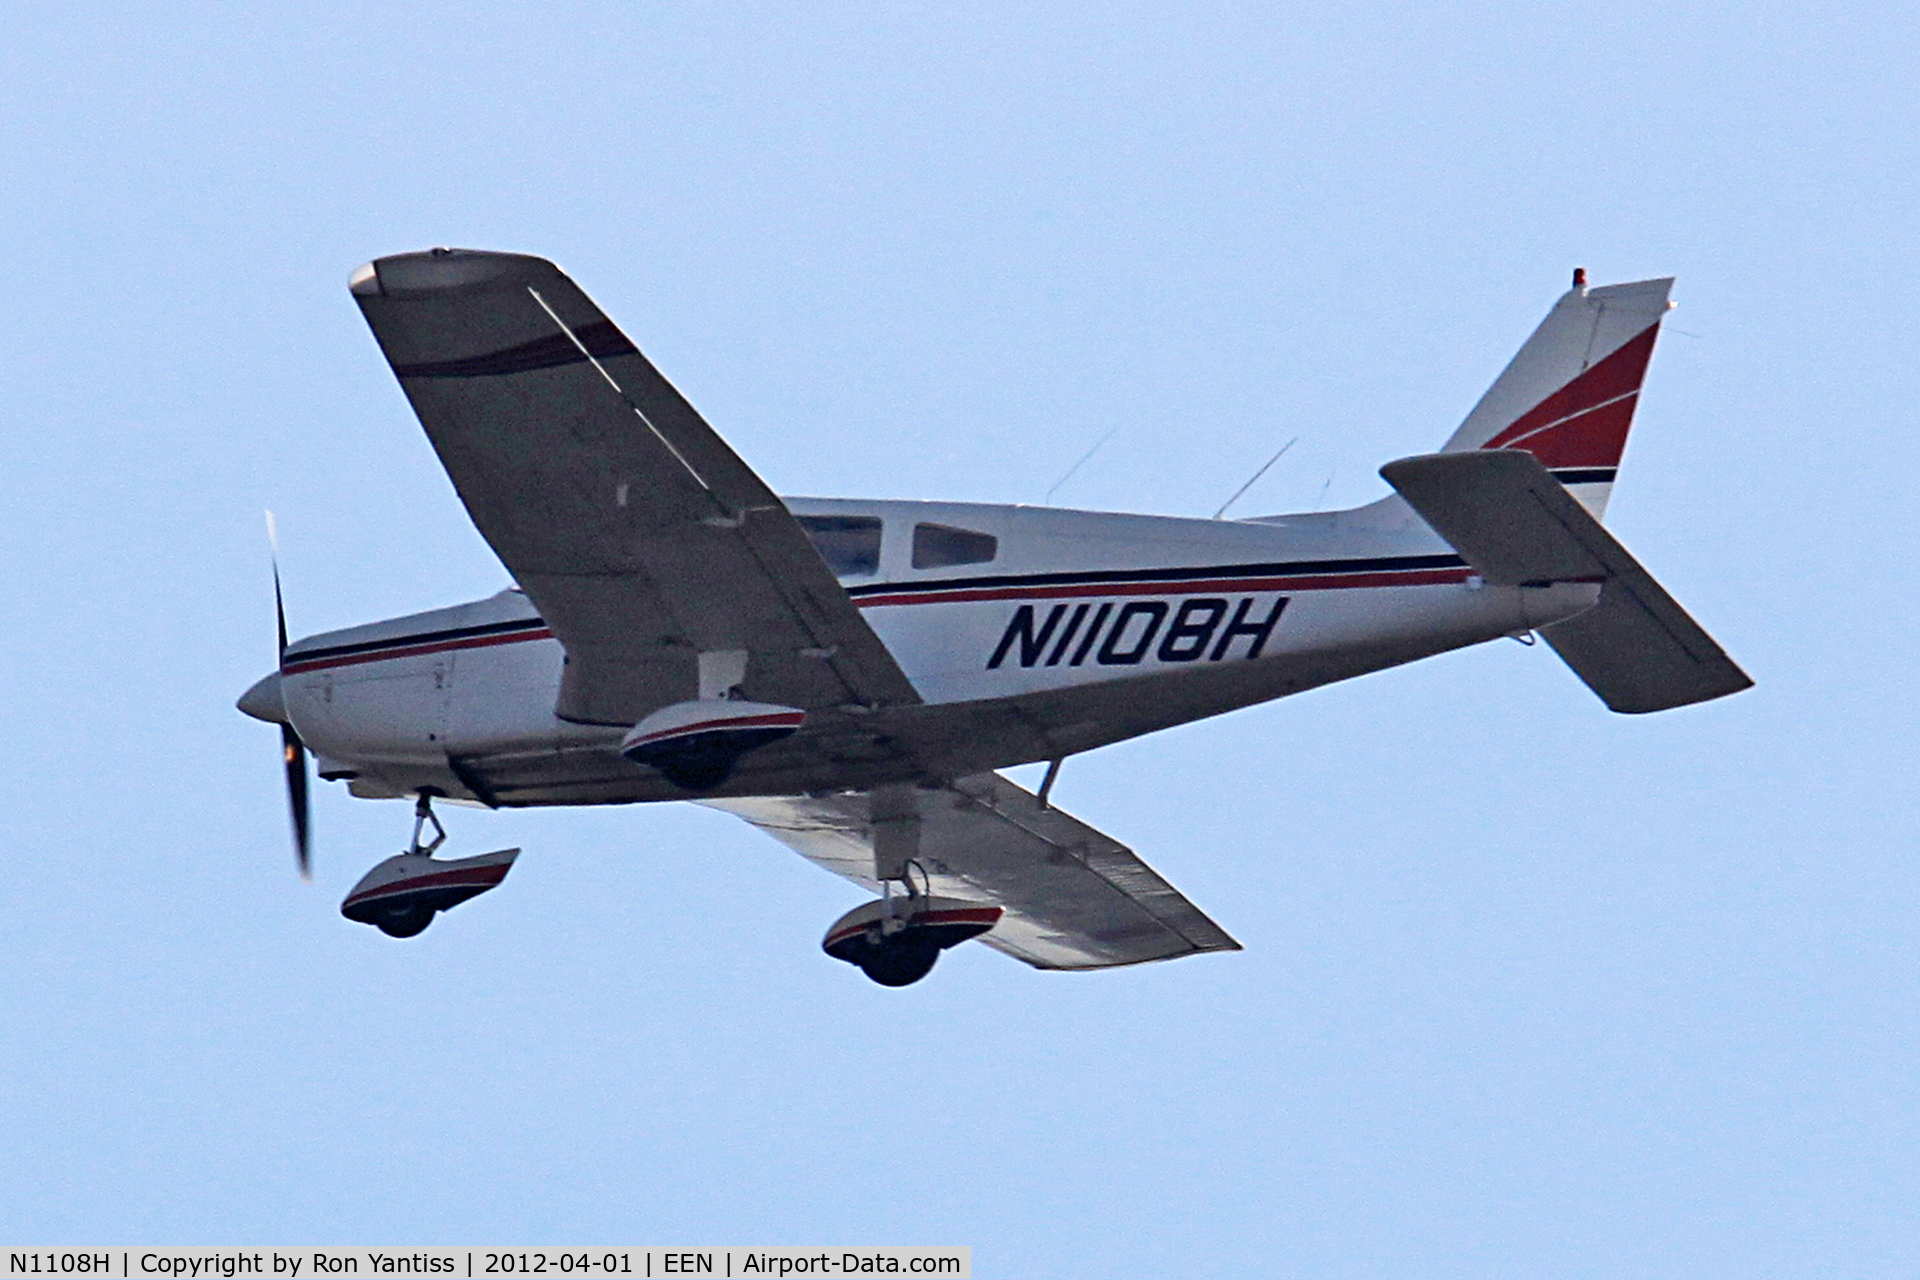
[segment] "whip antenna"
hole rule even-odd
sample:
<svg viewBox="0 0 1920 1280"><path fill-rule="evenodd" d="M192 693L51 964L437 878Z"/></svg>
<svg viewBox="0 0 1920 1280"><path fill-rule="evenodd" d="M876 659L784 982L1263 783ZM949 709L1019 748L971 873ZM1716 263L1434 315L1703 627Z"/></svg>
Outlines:
<svg viewBox="0 0 1920 1280"><path fill-rule="evenodd" d="M1061 487L1117 433L1120 428L1117 424L1106 433L1048 489L1043 497L1043 504L1048 502L1056 491Z"/></svg>
<svg viewBox="0 0 1920 1280"><path fill-rule="evenodd" d="M1260 468L1213 514L1212 519L1221 519L1226 511L1288 451L1300 439L1296 436L1284 445Z"/></svg>

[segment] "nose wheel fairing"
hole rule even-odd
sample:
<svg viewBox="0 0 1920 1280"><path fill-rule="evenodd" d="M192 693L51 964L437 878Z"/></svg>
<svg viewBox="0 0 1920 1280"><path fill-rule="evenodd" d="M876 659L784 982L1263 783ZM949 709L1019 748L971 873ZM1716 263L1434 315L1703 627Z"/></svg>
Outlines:
<svg viewBox="0 0 1920 1280"><path fill-rule="evenodd" d="M426 853L404 853L384 860L367 873L342 903L341 914L350 920L376 926L391 936L410 937L422 931L435 915L500 885L521 851L515 848L458 860L437 860Z"/></svg>
<svg viewBox="0 0 1920 1280"><path fill-rule="evenodd" d="M437 912L446 911L501 884L521 850L514 848L460 860L437 860L426 853L403 853L382 861L366 874L342 903L341 914L350 920L376 926L391 936L408 937L421 933Z"/></svg>
<svg viewBox="0 0 1920 1280"><path fill-rule="evenodd" d="M341 914L350 920L371 925L392 937L412 937L424 931L435 915L500 885L521 852L517 847L457 860L437 860L431 856L444 842L447 835L431 811L431 797L424 793L417 800L414 834L407 851L376 864L351 890L341 905ZM435 835L423 844L421 836L430 824Z"/></svg>

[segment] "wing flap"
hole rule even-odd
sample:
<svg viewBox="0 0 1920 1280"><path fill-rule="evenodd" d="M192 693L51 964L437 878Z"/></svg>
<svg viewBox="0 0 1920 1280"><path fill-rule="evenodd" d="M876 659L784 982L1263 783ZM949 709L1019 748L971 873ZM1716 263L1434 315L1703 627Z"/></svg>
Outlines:
<svg viewBox="0 0 1920 1280"><path fill-rule="evenodd" d="M1490 584L1511 585L1590 580L1603 585L1595 607L1541 630L1541 635L1610 709L1628 714L1658 711L1725 696L1751 686L1752 681L1691 616L1532 454L1513 449L1418 456L1389 463L1380 472L1410 504Z"/></svg>
<svg viewBox="0 0 1920 1280"><path fill-rule="evenodd" d="M1007 913L982 942L1037 968L1096 969L1238 948L1239 944L1125 846L1056 808L1042 808L1033 794L996 774L979 774L913 793L921 825L919 862L927 869L933 894L998 904ZM762 797L703 801L748 821L818 865L873 890L879 888L873 877L872 800L868 793L840 793L816 797Z"/></svg>

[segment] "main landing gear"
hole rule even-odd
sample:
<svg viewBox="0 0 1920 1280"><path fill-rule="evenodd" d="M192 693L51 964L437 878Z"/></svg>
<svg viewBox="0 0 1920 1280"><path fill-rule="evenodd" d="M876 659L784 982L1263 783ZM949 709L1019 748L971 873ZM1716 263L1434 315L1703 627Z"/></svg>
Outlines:
<svg viewBox="0 0 1920 1280"><path fill-rule="evenodd" d="M870 980L887 987L904 987L920 980L932 970L941 952L990 930L1004 912L998 907L935 896L916 890L909 877L904 892L896 893L892 881L882 882L884 897L847 913L831 926L822 945L828 955L859 967Z"/></svg>
<svg viewBox="0 0 1920 1280"><path fill-rule="evenodd" d="M515 848L459 860L437 861L431 856L446 840L445 830L431 812L431 793L422 791L417 799L413 836L407 851L379 863L353 887L341 906L341 914L350 920L375 926L390 937L403 938L416 936L430 925L435 915L500 885L521 850ZM433 838L423 844L422 837L430 824Z"/></svg>
<svg viewBox="0 0 1920 1280"><path fill-rule="evenodd" d="M922 822L920 793L912 785L898 784L876 788L869 796L874 881L880 885L882 898L850 911L831 926L822 944L828 955L859 967L872 981L887 987L903 987L918 981L930 972L942 951L990 930L1004 914L999 907L931 895L931 879L919 856Z"/></svg>

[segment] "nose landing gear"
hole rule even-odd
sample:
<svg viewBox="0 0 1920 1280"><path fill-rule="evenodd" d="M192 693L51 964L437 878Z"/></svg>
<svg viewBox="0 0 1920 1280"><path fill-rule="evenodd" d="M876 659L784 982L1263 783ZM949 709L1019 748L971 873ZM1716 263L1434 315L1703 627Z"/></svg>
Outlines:
<svg viewBox="0 0 1920 1280"><path fill-rule="evenodd" d="M439 861L430 856L445 842L446 833L431 811L429 793L422 792L417 800L413 838L407 851L379 863L356 884L341 905L341 914L350 920L374 926L392 938L414 937L426 929L436 914L500 885L520 851L517 847L466 859ZM430 841L420 839L429 823L435 833Z"/></svg>

